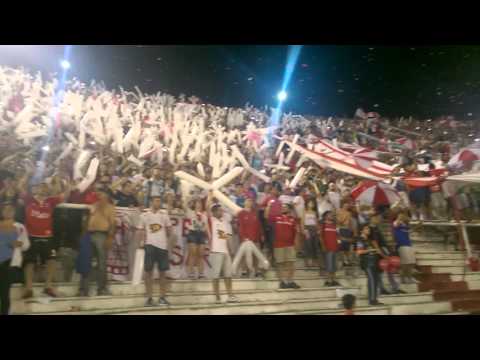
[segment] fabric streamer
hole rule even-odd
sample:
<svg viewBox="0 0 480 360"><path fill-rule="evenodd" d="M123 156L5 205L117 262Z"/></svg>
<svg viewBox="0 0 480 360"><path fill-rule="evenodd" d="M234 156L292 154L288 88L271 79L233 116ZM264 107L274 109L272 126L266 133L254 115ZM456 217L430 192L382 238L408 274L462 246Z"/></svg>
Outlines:
<svg viewBox="0 0 480 360"><path fill-rule="evenodd" d="M289 186L291 189L295 189L302 178L306 171L306 169L302 167L297 172L295 176L289 185Z"/></svg>
<svg viewBox="0 0 480 360"><path fill-rule="evenodd" d="M275 156L277 158L278 158L285 144L285 141L282 140L279 145L276 151Z"/></svg>
<svg viewBox="0 0 480 360"><path fill-rule="evenodd" d="M289 153L286 158L285 161L286 164L289 164L292 159L294 154L295 154L295 149L291 148ZM296 144L298 142L299 138L299 134L295 134L294 139L292 141L293 144Z"/></svg>
<svg viewBox="0 0 480 360"><path fill-rule="evenodd" d="M197 163L197 171L202 178L205 179L206 175L205 174L204 168L202 163L198 162L200 163Z"/></svg>
<svg viewBox="0 0 480 360"><path fill-rule="evenodd" d="M232 150L235 157L242 165L245 169L246 170L258 178L266 182L271 182L271 178L261 173L257 170L251 167L246 160L244 156L240 152L237 146L235 144L233 147L232 145Z"/></svg>
<svg viewBox="0 0 480 360"><path fill-rule="evenodd" d="M74 180L78 179L83 178L82 171L83 168L89 160L91 158L92 154L89 150L85 150L80 153L80 154L74 166Z"/></svg>
<svg viewBox="0 0 480 360"><path fill-rule="evenodd" d="M63 159L71 153L74 147L72 143L69 143L68 145L62 152L59 156L54 162L54 164L58 166L58 165L62 159Z"/></svg>
<svg viewBox="0 0 480 360"><path fill-rule="evenodd" d="M232 263L232 269L234 274L238 274L238 267L242 259L245 257L247 268L252 272L254 271L253 262L253 255L257 258L259 264L262 269L267 270L269 269L270 265L268 261L261 251L257 248L253 242L249 240L245 240L240 246Z"/></svg>
<svg viewBox="0 0 480 360"><path fill-rule="evenodd" d="M143 276L144 268L145 250L143 249L137 249L135 255L134 265L133 268L132 285L136 286L140 284L142 280Z"/></svg>
<svg viewBox="0 0 480 360"><path fill-rule="evenodd" d="M77 188L81 193L85 192L88 187L95 181L98 169L100 162L98 158L94 158L90 163L86 176L77 186Z"/></svg>
<svg viewBox="0 0 480 360"><path fill-rule="evenodd" d="M210 184L187 173L183 171L177 171L176 170L175 175L176 176L182 180L184 180L190 182L190 183L199 187L206 190L211 190L212 188Z"/></svg>
<svg viewBox="0 0 480 360"><path fill-rule="evenodd" d="M131 155L126 159L129 161L140 167L143 166L144 162L144 161L139 160L139 159L132 155Z"/></svg>
<svg viewBox="0 0 480 360"><path fill-rule="evenodd" d="M221 192L218 190L213 190L213 194L214 196L218 201L232 212L232 215L236 216L242 209L242 208L237 205L229 198Z"/></svg>
<svg viewBox="0 0 480 360"><path fill-rule="evenodd" d="M238 177L242 173L244 169L241 167L235 167L233 170L223 176L212 183L212 188L217 189L219 189L230 183L233 180Z"/></svg>

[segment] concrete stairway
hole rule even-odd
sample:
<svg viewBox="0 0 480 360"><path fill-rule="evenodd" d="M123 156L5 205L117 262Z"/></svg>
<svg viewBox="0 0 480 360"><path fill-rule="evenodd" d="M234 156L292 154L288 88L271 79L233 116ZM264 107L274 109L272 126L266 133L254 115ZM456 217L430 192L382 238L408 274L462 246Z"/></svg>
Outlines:
<svg viewBox="0 0 480 360"><path fill-rule="evenodd" d="M185 315L189 314L210 315L228 314L233 315L249 314L282 315L336 315L343 314L336 288L324 287L325 277L318 268L308 269L303 266L303 262L300 258L297 262L296 282L303 288L296 290L278 290L278 280L273 270L266 273L266 280L254 279L234 279L233 285L234 291L240 302L235 304L215 304L211 281L197 280L176 280L171 283L168 298L172 305L167 307L144 308L144 285L133 286L127 282L112 282L110 288L113 296L93 296L86 298L76 297L79 284L69 283L58 283L57 288L63 297L54 299L41 297L41 284L35 286L36 298L26 301L20 300L21 290L20 285L15 285L12 290L13 307L12 312L18 314L145 314ZM365 315L450 314L466 314L480 309L477 304L480 300L480 274L467 271L463 252L455 251L453 244L445 246L443 237L434 233L428 236L412 231L412 237L417 253L418 267L423 272L416 277L421 283L401 286L408 294L383 296L379 299L385 306L369 306L366 297L366 278L359 268L355 277L347 277L342 269L338 273L338 279L342 286L358 293L356 314ZM223 291L221 299L226 300L226 295Z"/></svg>

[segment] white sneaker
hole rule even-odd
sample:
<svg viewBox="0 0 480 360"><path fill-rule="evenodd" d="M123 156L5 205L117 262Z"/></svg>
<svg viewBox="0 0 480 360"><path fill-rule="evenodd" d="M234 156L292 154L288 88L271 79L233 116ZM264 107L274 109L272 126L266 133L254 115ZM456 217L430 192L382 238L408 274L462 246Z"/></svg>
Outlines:
<svg viewBox="0 0 480 360"><path fill-rule="evenodd" d="M425 221L425 217L423 213L421 213L420 216L420 221Z"/></svg>
<svg viewBox="0 0 480 360"><path fill-rule="evenodd" d="M418 221L418 218L416 214L412 214L412 221Z"/></svg>
<svg viewBox="0 0 480 360"><path fill-rule="evenodd" d="M227 303L235 303L239 302L239 299L236 297L232 295L233 296L229 296L227 300Z"/></svg>

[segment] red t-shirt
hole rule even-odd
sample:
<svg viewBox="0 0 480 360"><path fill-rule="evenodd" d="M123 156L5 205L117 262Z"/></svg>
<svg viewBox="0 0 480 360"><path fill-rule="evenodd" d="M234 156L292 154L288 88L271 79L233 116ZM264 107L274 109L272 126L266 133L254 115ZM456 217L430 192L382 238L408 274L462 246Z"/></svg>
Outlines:
<svg viewBox="0 0 480 360"><path fill-rule="evenodd" d="M257 215L255 211L242 210L238 214L237 218L238 224L240 241L242 242L248 239L254 242L259 242L261 237L261 225Z"/></svg>
<svg viewBox="0 0 480 360"><path fill-rule="evenodd" d="M325 251L330 252L334 252L338 251L338 247L337 234L336 225L333 223L326 223L322 225L321 226L322 236L325 248Z"/></svg>
<svg viewBox="0 0 480 360"><path fill-rule="evenodd" d="M274 248L292 247L295 243L296 229L296 220L294 217L287 215L278 215L273 220L275 224L274 233L275 240L274 241Z"/></svg>
<svg viewBox="0 0 480 360"><path fill-rule="evenodd" d="M26 213L25 222L26 228L30 236L45 238L53 237L53 212L56 206L63 201L61 196L48 198L42 203L40 203L31 196L29 195L24 199L25 205L25 215Z"/></svg>

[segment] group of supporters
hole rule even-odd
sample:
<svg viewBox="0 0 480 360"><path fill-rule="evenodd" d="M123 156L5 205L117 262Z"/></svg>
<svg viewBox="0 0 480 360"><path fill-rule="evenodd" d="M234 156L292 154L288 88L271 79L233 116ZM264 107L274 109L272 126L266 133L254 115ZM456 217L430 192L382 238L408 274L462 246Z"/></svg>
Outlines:
<svg viewBox="0 0 480 360"><path fill-rule="evenodd" d="M299 285L294 281L297 258L303 258L305 268L328 276L324 286L341 286L336 277L338 263L353 277L359 264L368 277L370 304L375 305L379 294L387 294L377 262L398 253L401 259L401 283L415 282L412 276L415 257L409 237L408 208L385 209L356 204L349 194L346 180L341 191L335 182L325 183L326 177L320 173L307 179L295 191L282 185L281 176L275 176L272 183L262 183L247 175L228 188L231 199L243 209L235 216L216 199L211 192L193 191L187 201L183 199L172 171L157 167L138 176L111 176L104 172L106 167L101 166L96 182L83 193L73 190L74 184L59 177L32 183L30 173L17 179L6 176L1 192L0 250L2 284L1 301L3 314L9 313L10 270L16 247L23 251L24 286L23 299L32 298L35 265L46 265L44 295L54 297L60 296L54 287L57 255L61 247L71 247L78 251L80 262L87 261L90 269L92 257L97 259L97 295L111 295L107 278L107 255L112 246L116 226L115 206L143 209L138 227L141 235L140 246L145 249L144 269L147 300L146 305L169 304L166 295L172 243L177 240L172 234L169 214L181 212L185 219L184 231L189 254L186 265L188 276L192 280L205 278L204 257L208 254L216 300L220 303L219 279L224 277L229 303L238 301L232 290L233 265L232 260L235 256L234 237L241 244L248 240L266 256L277 272L280 289L298 289ZM256 256L251 266L244 258L240 263L241 277L264 278L265 267ZM59 217L57 205L63 202L89 204L89 211L66 213ZM390 221L396 244L394 248L388 247L379 225ZM89 271L84 271L80 281L79 296L89 296ZM160 295L158 302L153 299L154 267L159 271ZM392 273L387 273L392 293L403 293ZM88 256L83 256L85 237L89 245ZM58 236L63 227L64 237Z"/></svg>

